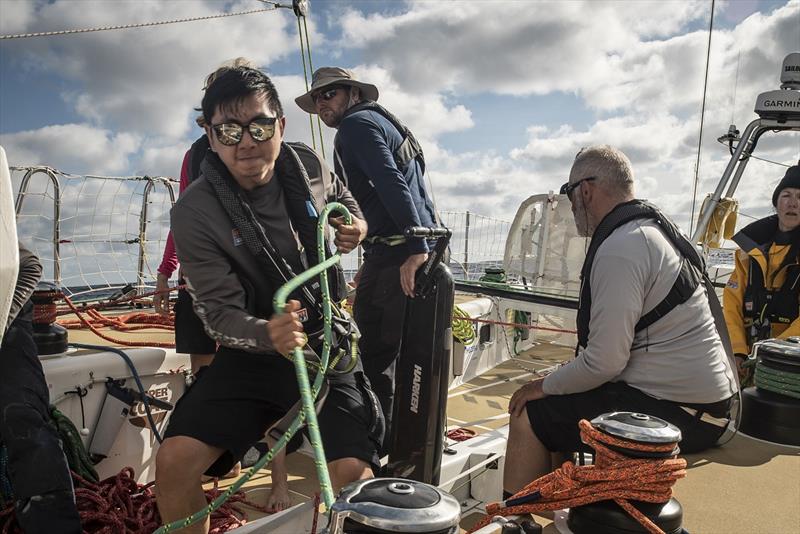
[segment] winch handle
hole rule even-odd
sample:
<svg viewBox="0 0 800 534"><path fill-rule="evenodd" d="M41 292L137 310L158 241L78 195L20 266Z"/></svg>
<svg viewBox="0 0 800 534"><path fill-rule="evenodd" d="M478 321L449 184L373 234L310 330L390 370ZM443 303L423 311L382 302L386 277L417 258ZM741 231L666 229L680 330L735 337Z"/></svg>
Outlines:
<svg viewBox="0 0 800 534"><path fill-rule="evenodd" d="M429 238L452 237L452 232L449 228L443 227L433 227L413 226L405 229L404 234L406 238L420 237Z"/></svg>
<svg viewBox="0 0 800 534"><path fill-rule="evenodd" d="M408 239L413 237L436 238L436 243L434 247L430 252L426 261L417 271L415 277L415 296L419 297L423 297L431 293L434 287L433 274L435 269L443 260L447 251L452 233L450 229L446 227L430 227L414 226L405 229L404 234Z"/></svg>

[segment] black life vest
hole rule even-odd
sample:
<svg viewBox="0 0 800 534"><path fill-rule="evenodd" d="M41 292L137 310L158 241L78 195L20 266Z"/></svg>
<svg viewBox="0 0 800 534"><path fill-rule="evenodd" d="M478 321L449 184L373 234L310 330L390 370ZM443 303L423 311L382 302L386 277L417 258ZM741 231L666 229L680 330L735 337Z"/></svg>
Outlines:
<svg viewBox="0 0 800 534"><path fill-rule="evenodd" d="M305 267L318 264L323 258L319 258L316 231L320 212L325 203L324 195L331 177L329 173L324 172L321 161L315 152L304 143L283 143L275 165L275 176L283 190L288 216L297 235L304 252L300 257ZM266 261L261 262L265 267L264 274L275 291L288 280L296 275L271 243L260 224L251 221L257 232L263 234L262 244L267 254L256 255ZM310 334L322 326L322 294L319 282L316 278L309 281L303 286L307 291L297 291L290 296L300 301L309 312L306 329ZM247 213L248 208L240 189L216 154L207 151L202 165L211 165L228 178L229 185ZM328 279L331 290L331 300L336 301L344 299L346 285L341 267L338 263L328 270ZM272 314L271 302L256 303L248 299L247 310L254 315L266 318ZM320 197L315 196L310 180L309 175L322 178L322 186L319 190ZM253 286L242 273L238 273L243 286ZM219 200L235 224L235 214L231 213L225 202ZM327 256L332 255L327 239L324 248Z"/></svg>
<svg viewBox="0 0 800 534"><path fill-rule="evenodd" d="M577 319L578 348L576 346L576 355L579 347L586 347L588 343L591 300L590 275L594 257L601 244L619 227L631 221L639 219L648 219L657 222L662 232L679 251L682 257L680 274L666 297L648 313L642 316L635 326L636 333L650 326L677 306L687 301L693 294L704 277L704 261L695 248L683 235L675 224L655 206L645 201L637 199L620 204L604 217L593 234L581 272L581 286Z"/></svg>
<svg viewBox="0 0 800 534"><path fill-rule="evenodd" d="M324 171L320 158L314 150L300 142L284 142L275 165L276 175L283 189L288 214L305 253L304 261L306 268L311 265L316 265L332 255L329 241L326 238L324 246L325 257L320 257L317 239L317 227L319 215L326 205L325 193L329 188L329 183L332 177L329 173ZM342 301L346 296L346 284L340 263L328 269L328 278L331 289L331 298L335 301ZM318 192L320 196L315 196L309 176L320 177L322 185ZM322 299L318 281L314 280L311 284L321 309Z"/></svg>
<svg viewBox="0 0 800 534"><path fill-rule="evenodd" d="M772 275L773 279L782 270L786 270L784 282L780 288L770 290L766 288L766 275L755 258L750 257L747 283L743 298L743 314L748 346L758 341L772 337L771 325L776 323L783 324L790 324L800 316L800 240L800 229L792 232L790 248L779 268ZM769 249L778 230L778 217L774 215L749 224L733 239L745 250L760 249L769 264Z"/></svg>
<svg viewBox="0 0 800 534"><path fill-rule="evenodd" d="M416 159L419 163L422 172L424 175L426 166L423 152L421 146L411 131L394 115L385 108L376 102L372 101L365 101L354 105L344 112L343 118L359 111L374 111L378 113L388 120L402 136L403 140L400 146L394 151L393 156L397 168L404 172L406 171L409 164Z"/></svg>
<svg viewBox="0 0 800 534"><path fill-rule="evenodd" d="M199 177L200 171L200 166L207 153L210 149L210 145L208 137L204 134L194 142L190 148L190 157L188 173L188 182L191 183Z"/></svg>

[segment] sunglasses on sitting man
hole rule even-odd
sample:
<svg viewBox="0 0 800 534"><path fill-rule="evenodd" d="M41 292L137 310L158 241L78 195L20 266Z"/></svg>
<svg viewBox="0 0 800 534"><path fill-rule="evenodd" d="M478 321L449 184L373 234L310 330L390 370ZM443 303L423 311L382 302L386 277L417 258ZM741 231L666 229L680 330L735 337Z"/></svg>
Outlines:
<svg viewBox="0 0 800 534"><path fill-rule="evenodd" d="M571 184L568 182L562 185L560 189L560 194L566 194L572 202L572 192L584 182L588 181L592 181L596 180L596 177L590 176L577 181Z"/></svg>
<svg viewBox="0 0 800 534"><path fill-rule="evenodd" d="M234 146L241 142L245 128L249 131L250 135L255 142L263 142L267 141L273 137L275 132L275 125L278 119L277 117L263 117L252 120L248 125L243 125L233 122L224 123L213 125L211 127L220 143L226 146Z"/></svg>
<svg viewBox="0 0 800 534"><path fill-rule="evenodd" d="M345 86L340 85L332 86L325 89L311 94L311 97L315 105L319 99L321 99L326 102L331 100L337 95L339 90L345 89Z"/></svg>

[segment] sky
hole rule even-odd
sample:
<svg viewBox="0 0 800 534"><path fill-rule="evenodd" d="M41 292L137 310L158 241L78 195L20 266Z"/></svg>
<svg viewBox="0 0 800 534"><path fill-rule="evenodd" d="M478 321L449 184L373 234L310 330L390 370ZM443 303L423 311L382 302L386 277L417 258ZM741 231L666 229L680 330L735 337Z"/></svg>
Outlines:
<svg viewBox="0 0 800 534"><path fill-rule="evenodd" d="M711 7L711 1L335 1L311 0L308 24L314 66L335 65L351 68L359 78L379 86L381 103L404 121L422 142L438 210L471 212L511 221L518 205L528 196L555 190L566 180L573 157L584 146L607 143L621 148L633 162L638 196L657 203L685 229L689 228ZM286 139L311 142L308 117L292 101L305 90L296 19L289 9L280 9L263 13L152 27L0 41L0 141L12 165L44 164L72 174L177 176L184 151L201 132L193 123L205 76L226 60L245 55L273 76L287 115ZM713 191L728 159L727 147L716 141L734 122L741 130L756 117L752 108L758 93L778 88L780 64L787 53L800 51L800 0L732 0L716 1L697 196ZM0 35L50 31L170 20L269 8L259 0L99 0L0 0ZM743 223L771 212L771 191L786 170L778 164L752 161L738 190ZM800 160L800 135L786 133L765 136L756 155L786 165ZM330 148L335 131L325 128L324 145Z"/></svg>

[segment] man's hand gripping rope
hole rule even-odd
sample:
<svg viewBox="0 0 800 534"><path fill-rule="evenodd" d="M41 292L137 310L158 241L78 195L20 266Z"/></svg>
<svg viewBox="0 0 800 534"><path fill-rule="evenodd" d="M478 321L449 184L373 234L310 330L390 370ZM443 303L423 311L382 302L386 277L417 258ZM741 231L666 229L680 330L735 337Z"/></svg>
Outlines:
<svg viewBox="0 0 800 534"><path fill-rule="evenodd" d="M310 387L305 358L303 353L304 335L296 336L296 321L299 325L295 312L300 306L295 300L287 304L288 295L316 275L320 277L323 299L324 334L322 352L320 356L320 370L328 370L332 336L332 307L326 270L342 260L339 252L288 282L277 291L273 302L275 313L271 322L277 320L278 339L273 339L276 349L280 347L291 353L297 377L303 409L292 422L287 431L270 450L230 487L206 507L189 517L160 527L154 534L163 534L192 525L202 520L223 504L229 497L240 489L249 479L274 458L275 454L285 446L306 420L313 449L323 503L326 510L333 504L334 497L326 462L315 411L314 400L321 388L326 372L317 372L314 383ZM336 211L342 214L347 225L352 225L352 217L346 207L339 203L329 203L322 212L317 227L318 257L323 258L325 254L324 226L330 212Z"/></svg>

